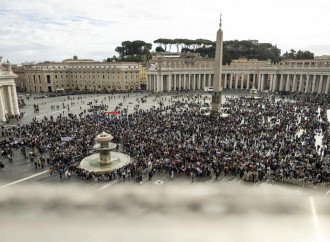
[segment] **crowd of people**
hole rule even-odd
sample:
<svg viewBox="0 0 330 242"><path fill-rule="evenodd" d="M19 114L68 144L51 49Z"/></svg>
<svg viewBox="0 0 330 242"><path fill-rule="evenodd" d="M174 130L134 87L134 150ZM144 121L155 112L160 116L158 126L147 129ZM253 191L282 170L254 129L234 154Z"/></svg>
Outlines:
<svg viewBox="0 0 330 242"><path fill-rule="evenodd" d="M307 180L316 183L330 183L330 168L329 164L330 148L329 122L325 105L328 99L327 95L316 98L296 96L285 99L264 97L256 99L249 99L238 97L227 97L223 107L225 115L209 114L202 110L195 94L187 94L175 98L166 96L154 98L160 102L169 99L169 104L163 104L161 108L148 110L136 109L134 113L117 116L110 116L101 111L90 113L84 111L78 115L72 114L65 116L61 114L57 117L45 117L41 120L34 119L31 123L9 128L2 127L2 136L11 135L1 142L2 156L13 159L15 149L27 147L32 151L27 156L25 148L21 152L25 158L29 157L31 161L36 163L35 168L43 168L47 165L52 175L56 172L60 174L75 174L85 180L95 180L132 179L139 182L146 173L150 180L155 173L167 173L172 178L179 176L186 176L193 181L200 178L218 178L222 175L235 177L251 181L261 181L272 176ZM94 138L104 131L114 136L113 142L118 144L118 149L130 155L133 162L125 167L103 174L97 174L79 168L76 157L85 157L93 153ZM316 137L323 137L323 143L316 145ZM70 140L64 141L60 137L70 137ZM200 102L207 101L205 96Z"/></svg>

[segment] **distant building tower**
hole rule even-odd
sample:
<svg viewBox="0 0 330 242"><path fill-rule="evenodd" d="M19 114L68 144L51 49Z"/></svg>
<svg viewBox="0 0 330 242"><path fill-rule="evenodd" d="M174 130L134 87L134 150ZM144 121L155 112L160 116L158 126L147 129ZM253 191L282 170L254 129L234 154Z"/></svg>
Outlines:
<svg viewBox="0 0 330 242"><path fill-rule="evenodd" d="M217 113L215 112L220 112L221 108L221 101L222 83L222 79L221 81L222 75L222 66L223 46L223 32L221 28L222 24L221 14L220 16L220 21L219 30L217 31L216 46L215 64L214 67L214 81L212 97L212 101L211 105L212 109L212 112Z"/></svg>
<svg viewBox="0 0 330 242"><path fill-rule="evenodd" d="M258 40L249 40L250 42L256 45L258 45L259 44Z"/></svg>

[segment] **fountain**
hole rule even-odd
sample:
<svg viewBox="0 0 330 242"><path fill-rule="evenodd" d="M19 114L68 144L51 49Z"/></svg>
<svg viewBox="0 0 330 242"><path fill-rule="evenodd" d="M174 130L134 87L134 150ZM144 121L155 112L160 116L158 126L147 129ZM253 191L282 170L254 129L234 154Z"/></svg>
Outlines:
<svg viewBox="0 0 330 242"><path fill-rule="evenodd" d="M255 99L256 97L257 91L258 90L253 87L250 91L250 95L252 99Z"/></svg>
<svg viewBox="0 0 330 242"><path fill-rule="evenodd" d="M96 153L84 158L81 162L79 167L84 169L90 172L99 173L105 173L122 167L130 163L130 158L128 155L118 152L113 152L117 145L110 142L113 138L111 135L104 132L95 138L97 144L93 146L94 150Z"/></svg>

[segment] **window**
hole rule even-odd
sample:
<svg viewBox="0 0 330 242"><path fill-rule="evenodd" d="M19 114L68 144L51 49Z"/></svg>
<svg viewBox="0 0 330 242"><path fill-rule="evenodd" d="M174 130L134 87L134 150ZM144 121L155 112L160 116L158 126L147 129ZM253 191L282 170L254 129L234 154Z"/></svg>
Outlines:
<svg viewBox="0 0 330 242"><path fill-rule="evenodd" d="M49 83L51 83L51 79L50 75L46 75L47 83L51 84Z"/></svg>

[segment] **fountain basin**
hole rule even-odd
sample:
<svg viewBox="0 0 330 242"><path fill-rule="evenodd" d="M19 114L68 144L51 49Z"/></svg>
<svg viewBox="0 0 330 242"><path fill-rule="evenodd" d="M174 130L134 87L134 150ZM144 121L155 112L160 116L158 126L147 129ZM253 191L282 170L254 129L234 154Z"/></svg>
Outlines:
<svg viewBox="0 0 330 242"><path fill-rule="evenodd" d="M100 143L94 145L93 148L96 152L111 151L113 151L117 146L116 144L109 142L107 147L102 147Z"/></svg>
<svg viewBox="0 0 330 242"><path fill-rule="evenodd" d="M130 157L127 155L122 153L116 152L111 152L111 162L106 164L102 164L100 161L100 157L99 154L95 154L85 157L81 162L79 166L79 167L88 171L100 174L110 172L114 170L118 169L130 163Z"/></svg>

